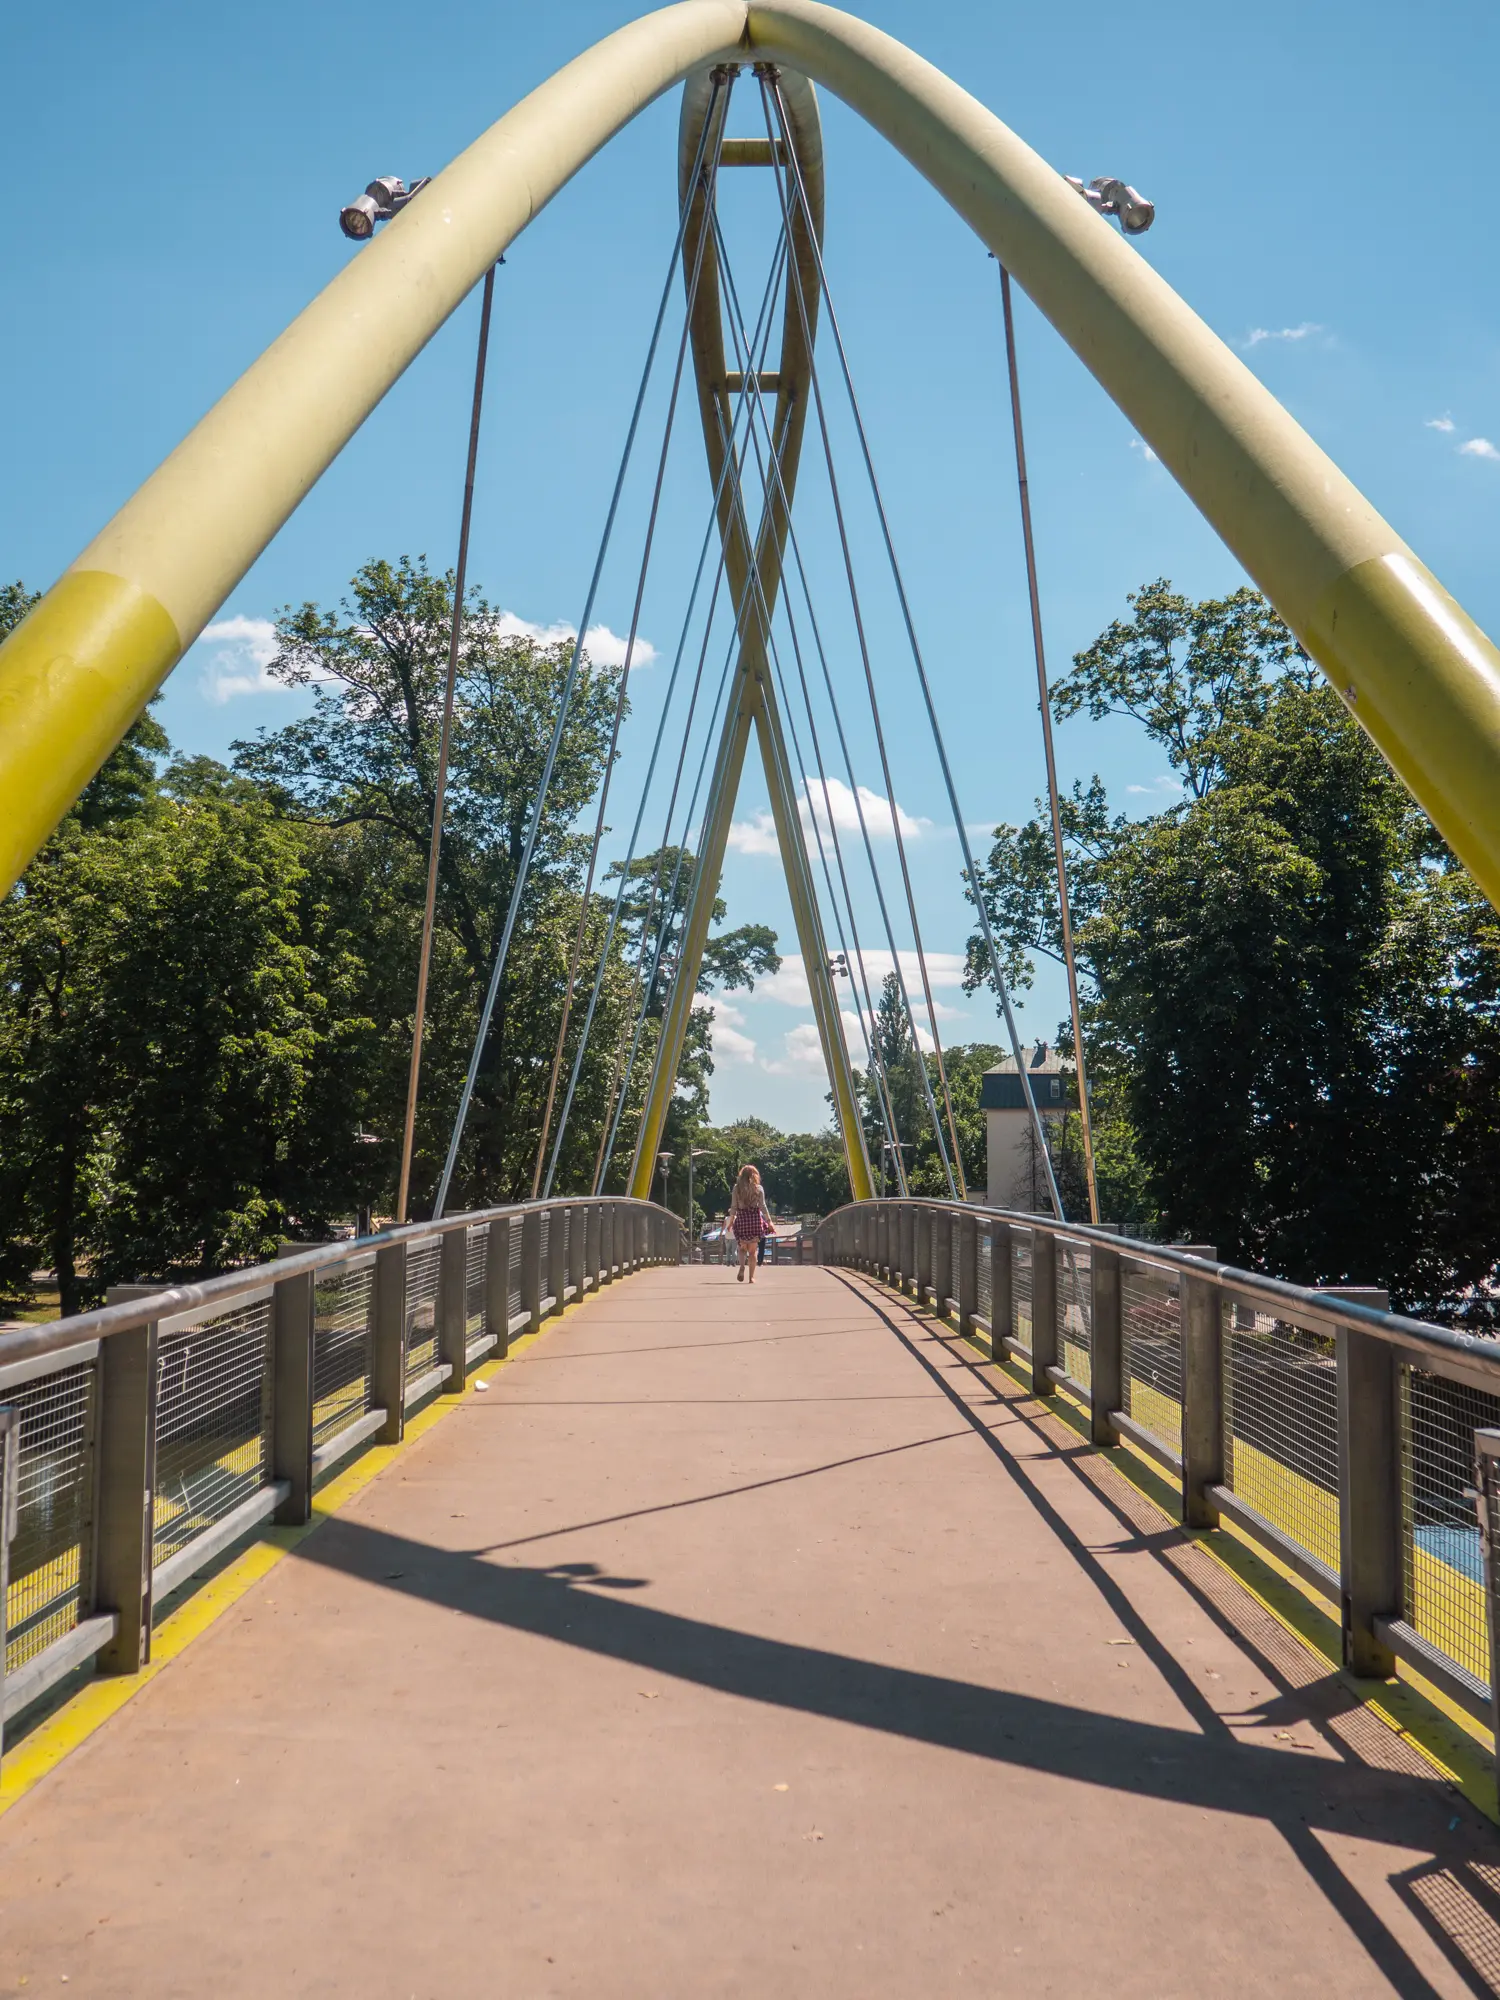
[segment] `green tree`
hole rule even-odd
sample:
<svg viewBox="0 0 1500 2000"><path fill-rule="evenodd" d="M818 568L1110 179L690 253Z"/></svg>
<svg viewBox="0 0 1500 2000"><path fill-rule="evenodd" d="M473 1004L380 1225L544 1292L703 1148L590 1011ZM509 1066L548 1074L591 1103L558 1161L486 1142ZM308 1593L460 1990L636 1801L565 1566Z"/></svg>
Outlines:
<svg viewBox="0 0 1500 2000"><path fill-rule="evenodd" d="M272 1252L287 1219L282 1163L317 1047L321 1009L312 955L300 938L298 899L305 875L299 830L282 825L263 801L173 798L130 782L138 749L130 744L97 796L123 802L110 818L81 801L0 910L0 1231L8 1280L16 1285L38 1259L57 1271L63 1312L77 1311L116 1279L206 1271Z"/></svg>
<svg viewBox="0 0 1500 2000"><path fill-rule="evenodd" d="M1309 1282L1383 1281L1407 1308L1481 1320L1490 1315L1499 1240L1500 939L1493 914L1427 821L1264 603L1247 592L1186 611L1164 583L1138 593L1136 621L1111 628L1054 693L1058 714L1132 712L1187 781L1184 800L1141 822L1111 816L1099 781L1071 798L1067 826L1091 1069L1111 1110L1122 1198L1171 1235L1214 1241L1224 1255ZM1061 952L1041 810L1028 827L999 829L980 887L1023 977L1036 951ZM985 978L977 937L970 942L970 986ZM1157 626L1173 643L1151 644Z"/></svg>
<svg viewBox="0 0 1500 2000"><path fill-rule="evenodd" d="M320 851L319 887L331 925L364 968L355 1013L376 1023L364 1092L391 1198L402 1117L452 608L452 578L430 574L423 558L365 564L336 612L309 603L281 617L271 676L311 693L311 714L235 748L237 770L274 791L289 811L328 836ZM502 926L515 882L573 647L515 635L476 589L466 606L458 677L413 1183L419 1203L436 1185ZM578 911L587 842L576 823L603 776L618 679L584 661L554 770L527 889L479 1072L454 1195L471 1204L500 1201L528 1194ZM604 1110L610 1057L628 990L628 971L615 951L568 1130L559 1186L587 1185ZM591 984L604 929L605 903L597 896L586 927L582 979ZM564 1058L570 1064L582 1019L579 1009Z"/></svg>

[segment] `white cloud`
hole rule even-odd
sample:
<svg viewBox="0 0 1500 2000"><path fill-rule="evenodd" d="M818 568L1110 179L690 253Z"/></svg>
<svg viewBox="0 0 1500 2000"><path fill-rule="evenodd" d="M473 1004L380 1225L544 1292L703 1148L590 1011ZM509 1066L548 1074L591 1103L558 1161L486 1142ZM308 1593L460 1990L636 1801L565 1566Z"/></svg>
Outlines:
<svg viewBox="0 0 1500 2000"><path fill-rule="evenodd" d="M765 1061L761 1066L771 1075L824 1074L825 1068L821 1045L815 1023L803 1023L788 1031L783 1038L783 1052L781 1056Z"/></svg>
<svg viewBox="0 0 1500 2000"><path fill-rule="evenodd" d="M713 1017L711 1034L713 1054L716 1062L739 1063L754 1063L757 1057L757 1043L743 1032L744 1016L732 1003L722 998L703 1003Z"/></svg>
<svg viewBox="0 0 1500 2000"><path fill-rule="evenodd" d="M527 620L509 611L503 611L496 621L496 628L501 637L525 637L548 646L575 639L578 629L565 621L546 625ZM584 647L595 666L618 668L624 665L629 637L618 635L602 623L587 628ZM657 659L656 647L637 633L632 659L632 670L649 665Z"/></svg>
<svg viewBox="0 0 1500 2000"><path fill-rule="evenodd" d="M1128 794L1156 797L1163 795L1177 795L1183 790L1183 781L1171 774L1160 774L1149 784L1130 784L1126 788Z"/></svg>
<svg viewBox="0 0 1500 2000"><path fill-rule="evenodd" d="M1259 327L1252 329L1242 344L1247 350L1269 341L1300 342L1325 330L1321 324L1304 322L1295 327L1288 327L1276 330Z"/></svg>
<svg viewBox="0 0 1500 2000"><path fill-rule="evenodd" d="M893 817L887 797L861 785L858 789L858 805L853 791L840 779L813 774L797 803L804 834L810 849L815 845L814 825L827 836L830 814L834 828L841 834L859 834L859 807L863 806L866 828L872 841L894 838ZM732 822L728 837L729 849L748 856L774 857L780 852L771 811L759 810L749 820ZM897 802L896 816L903 839L911 842L933 832L933 821L910 813Z"/></svg>
<svg viewBox="0 0 1500 2000"><path fill-rule="evenodd" d="M1500 449L1488 439L1483 437L1475 437L1461 444L1457 449L1461 454L1492 461L1500 462Z"/></svg>
<svg viewBox="0 0 1500 2000"><path fill-rule="evenodd" d="M807 794L799 802L804 824L810 832L813 818L826 831L830 813L834 827L840 832L857 832L859 828L859 805L863 806L867 829L872 839L894 837L892 808L886 797L862 785L858 786L858 802L848 786L836 777L813 774L808 783ZM932 828L932 821L909 814L898 802L894 816L904 839L916 839Z"/></svg>
<svg viewBox="0 0 1500 2000"><path fill-rule="evenodd" d="M731 823L727 839L728 846L732 851L751 856L773 856L779 853L773 817L768 809L756 813L749 821L735 821Z"/></svg>
<svg viewBox="0 0 1500 2000"><path fill-rule="evenodd" d="M1444 433L1452 433L1455 428L1454 420L1447 415L1433 419L1425 420L1425 427Z"/></svg>
<svg viewBox="0 0 1500 2000"><path fill-rule="evenodd" d="M800 954L785 954L779 972L759 978L753 993L745 996L748 1004L764 1001L810 1011L812 1003L803 960ZM961 989L965 963L963 953L928 950L926 954L928 977L935 991ZM880 984L893 966L889 950L864 948L863 960L873 996L878 1004ZM901 970L917 1012L926 1011L920 984L920 970L914 949L900 952ZM851 952L851 976L858 981L858 966ZM836 988L843 991L843 980L836 980ZM940 1015L944 1012L941 1002L937 1004Z"/></svg>
<svg viewBox="0 0 1500 2000"><path fill-rule="evenodd" d="M1157 453L1141 439L1133 436L1129 441L1129 448L1140 452L1146 462L1151 463L1159 462Z"/></svg>
<svg viewBox="0 0 1500 2000"><path fill-rule="evenodd" d="M270 620L236 615L207 626L198 642L216 647L207 663L200 684L208 699L220 705L242 696L286 692L285 686L271 677L268 670L279 649L275 626Z"/></svg>

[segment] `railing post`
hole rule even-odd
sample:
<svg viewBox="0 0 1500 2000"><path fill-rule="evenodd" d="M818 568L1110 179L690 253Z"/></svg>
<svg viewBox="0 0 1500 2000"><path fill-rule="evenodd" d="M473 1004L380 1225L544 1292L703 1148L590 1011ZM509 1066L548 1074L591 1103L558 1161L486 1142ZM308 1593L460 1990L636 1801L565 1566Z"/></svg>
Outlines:
<svg viewBox="0 0 1500 2000"><path fill-rule="evenodd" d="M1057 1242L1051 1233L1036 1227L1032 1232L1032 1322L1031 1389L1034 1396L1045 1398L1055 1395L1056 1386L1047 1371L1056 1364L1058 1356L1057 1289Z"/></svg>
<svg viewBox="0 0 1500 2000"><path fill-rule="evenodd" d="M379 1444L399 1444L404 1434L406 1271L407 1253L404 1242L384 1246L376 1252L371 1380L372 1407L384 1407L387 1419L376 1437Z"/></svg>
<svg viewBox="0 0 1500 2000"><path fill-rule="evenodd" d="M573 1291L575 1298L581 1297L584 1289L586 1266L585 1244L587 1213L586 1205L571 1202L568 1207L567 1242L567 1284Z"/></svg>
<svg viewBox="0 0 1500 2000"><path fill-rule="evenodd" d="M915 1242L914 1268L917 1302L925 1305L933 1274L932 1266L933 1234L932 1217L926 1209L918 1208L914 1210L914 1226Z"/></svg>
<svg viewBox="0 0 1500 2000"><path fill-rule="evenodd" d="M539 1330L542 1317L541 1304L544 1282L541 1248L542 1212L533 1206L525 1211L522 1219L521 1282L522 1309L527 1313L527 1333L534 1334Z"/></svg>
<svg viewBox="0 0 1500 2000"><path fill-rule="evenodd" d="M599 1202L590 1200L583 1209L584 1265L584 1281L590 1289L598 1290L600 1278L601 1208Z"/></svg>
<svg viewBox="0 0 1500 2000"><path fill-rule="evenodd" d="M598 1231L599 1269L599 1282L601 1286L612 1283L614 1259L613 1228L613 1202L604 1198L598 1205L599 1216Z"/></svg>
<svg viewBox="0 0 1500 2000"><path fill-rule="evenodd" d="M485 1332L496 1340L492 1356L504 1360L508 1354L510 1305L509 1269L512 1220L506 1216L491 1221L487 1231L485 1282Z"/></svg>
<svg viewBox="0 0 1500 2000"><path fill-rule="evenodd" d="M1223 1298L1216 1286L1201 1276L1184 1273L1178 1282L1183 1364L1182 1445L1182 1523L1190 1529L1209 1530L1219 1526L1220 1514L1211 1490L1224 1480Z"/></svg>
<svg viewBox="0 0 1500 2000"><path fill-rule="evenodd" d="M1403 1589L1397 1362L1394 1347L1353 1327L1344 1326L1336 1334L1339 1433L1341 1593L1344 1665L1352 1674L1382 1680L1395 1674L1395 1655L1376 1635L1375 1619L1401 1616ZM1388 1293L1371 1286L1338 1290L1335 1295L1388 1311Z"/></svg>
<svg viewBox="0 0 1500 2000"><path fill-rule="evenodd" d="M135 1673L149 1663L151 1648L152 1572L154 1505L157 1330L155 1322L104 1339L100 1349L100 1401L95 1483L95 1592L98 1609L117 1614L117 1633L98 1655L99 1670L108 1673Z"/></svg>
<svg viewBox="0 0 1500 2000"><path fill-rule="evenodd" d="M955 1291L958 1309L958 1329L961 1335L971 1335L978 1302L978 1255L979 1235L978 1218L971 1213L962 1213L957 1218L957 1267Z"/></svg>
<svg viewBox="0 0 1500 2000"><path fill-rule="evenodd" d="M554 1205L549 1211L548 1252L544 1296L551 1294L553 1314L563 1311L566 1280L566 1255L568 1244L568 1233L565 1210Z"/></svg>
<svg viewBox="0 0 1500 2000"><path fill-rule="evenodd" d="M1090 1248L1091 1312L1090 1427L1092 1440L1096 1445L1111 1446L1119 1443L1119 1434L1112 1419L1123 1403L1123 1360L1120 1253L1094 1242Z"/></svg>
<svg viewBox="0 0 1500 2000"><path fill-rule="evenodd" d="M945 1318L947 1311L947 1302L954 1292L954 1232L957 1218L949 1210L933 1211L932 1222L932 1252L934 1303L938 1315Z"/></svg>
<svg viewBox="0 0 1500 2000"><path fill-rule="evenodd" d="M291 1490L275 1511L274 1521L277 1526L301 1526L311 1518L313 1476L315 1275L310 1272L277 1282L273 1296L273 1365L271 1478L287 1481Z"/></svg>
<svg viewBox="0 0 1500 2000"><path fill-rule="evenodd" d="M463 1394L467 1372L467 1265L468 1229L461 1225L447 1229L440 1239L437 1309L437 1361L448 1363L450 1370L446 1393Z"/></svg>
<svg viewBox="0 0 1500 2000"><path fill-rule="evenodd" d="M1011 1224L1001 1221L992 1221L990 1226L991 1294L991 1356L995 1361L1008 1354L1003 1342L1015 1337L1013 1305L1013 1254Z"/></svg>
<svg viewBox="0 0 1500 2000"><path fill-rule="evenodd" d="M913 1213L910 1202L902 1199L898 1205L896 1218L897 1288L904 1293L909 1291L913 1282L912 1248L914 1237Z"/></svg>

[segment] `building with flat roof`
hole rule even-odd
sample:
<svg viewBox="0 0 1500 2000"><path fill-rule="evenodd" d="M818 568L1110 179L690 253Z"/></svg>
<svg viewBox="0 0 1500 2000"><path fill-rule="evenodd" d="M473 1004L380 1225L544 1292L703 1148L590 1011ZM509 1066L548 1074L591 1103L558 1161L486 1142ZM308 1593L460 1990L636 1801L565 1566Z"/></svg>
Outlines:
<svg viewBox="0 0 1500 2000"><path fill-rule="evenodd" d="M1046 1178L1015 1057L1008 1057L983 1074L980 1103L986 1117L987 1155L987 1199L990 1204L1031 1213L1049 1210ZM1026 1072L1039 1113L1046 1119L1056 1119L1077 1106L1076 1085L1071 1062L1065 1063L1052 1044L1040 1039L1025 1054Z"/></svg>

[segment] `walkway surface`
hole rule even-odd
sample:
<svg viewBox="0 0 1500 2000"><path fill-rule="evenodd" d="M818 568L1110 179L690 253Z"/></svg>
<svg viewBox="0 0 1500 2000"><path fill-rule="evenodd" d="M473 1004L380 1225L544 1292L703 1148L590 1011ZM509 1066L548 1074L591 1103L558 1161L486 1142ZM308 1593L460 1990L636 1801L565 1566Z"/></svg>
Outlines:
<svg viewBox="0 0 1500 2000"><path fill-rule="evenodd" d="M1474 1971L1499 1935L1481 1901L1500 1877L1496 1834L1226 1574L1052 1417L901 1303L833 1270L764 1270L754 1288L698 1268L642 1274L573 1311L314 1534L0 1822L0 1991L134 1996L589 1996L1184 1995L1460 1995L1490 1989Z"/></svg>

